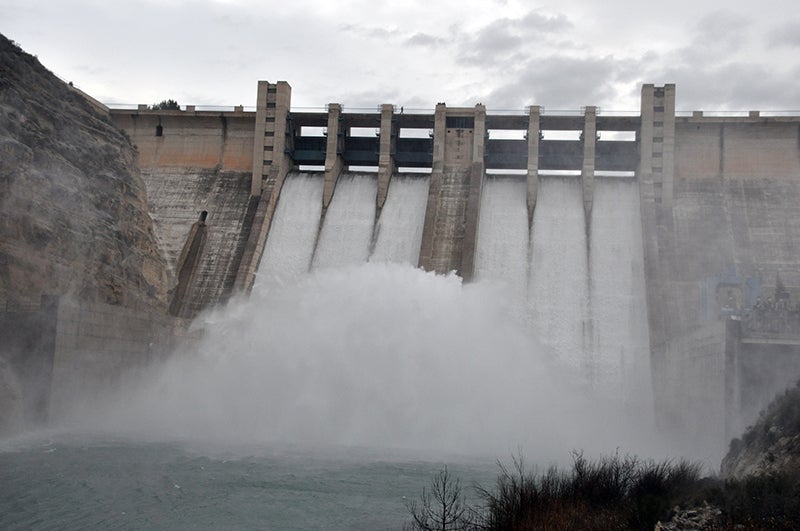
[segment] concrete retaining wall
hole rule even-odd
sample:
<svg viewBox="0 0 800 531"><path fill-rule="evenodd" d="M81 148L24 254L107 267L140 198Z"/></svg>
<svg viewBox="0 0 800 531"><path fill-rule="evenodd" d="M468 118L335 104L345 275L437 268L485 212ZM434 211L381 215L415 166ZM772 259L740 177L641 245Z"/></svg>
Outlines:
<svg viewBox="0 0 800 531"><path fill-rule="evenodd" d="M192 317L207 307L223 301L230 295L249 233L254 206L250 200L250 172L218 171L213 169L148 167L141 170L146 184L148 200L159 245L167 261L170 289L174 290L177 283L180 254L190 236L192 227L203 211L207 212L206 225L207 229L206 240L190 284L184 291L185 295L179 305L181 317Z"/></svg>
<svg viewBox="0 0 800 531"><path fill-rule="evenodd" d="M150 312L139 312L121 307L104 304L79 304L64 299L58 303L55 318L56 326L54 348L52 355L52 381L50 395L49 417L55 420L66 413L89 406L114 387L126 372L140 368L153 361L164 356L172 344L173 331L177 321L165 315L156 315Z"/></svg>
<svg viewBox="0 0 800 531"><path fill-rule="evenodd" d="M56 337L56 317L58 306L58 299L43 296L41 303L36 301L25 307L0 306L0 433L20 428L27 423L41 421L46 418L50 394L50 386Z"/></svg>
<svg viewBox="0 0 800 531"><path fill-rule="evenodd" d="M675 179L729 178L738 179L749 179L800 176L800 125L795 121L781 121L777 118L755 118L721 119L696 117L680 119L676 122Z"/></svg>
<svg viewBox="0 0 800 531"><path fill-rule="evenodd" d="M255 113L197 113L182 111L144 111L127 113L116 111L111 115L115 124L127 132L139 153L138 163L141 168L154 167L177 167L216 168L233 171L252 171Z"/></svg>
<svg viewBox="0 0 800 531"><path fill-rule="evenodd" d="M654 381L659 382L657 400L661 420L675 429L697 434L699 444L719 453L756 413L774 390L767 378L755 383L758 373L787 372L781 369L781 356L762 356L751 348L740 348L739 339L725 336L719 309L720 294L730 293L742 304L744 293L760 287L762 297L772 296L778 272L786 286L800 286L800 221L796 215L796 205L800 204L800 124L797 117L761 117L756 111L745 117L713 117L697 112L691 117L674 117L674 154L664 148L661 162L654 158L640 173L643 224L648 264L648 306L654 362ZM666 117L645 116L645 88L643 91L643 159L667 141ZM673 88L649 103L660 110L669 107ZM664 124L662 137L657 124Z"/></svg>
<svg viewBox="0 0 800 531"><path fill-rule="evenodd" d="M691 447L693 455L719 455L722 441L726 440L725 420L726 416L725 391L726 366L725 353L726 326L724 321L718 321L696 330L692 333L673 339L667 343L664 355L653 360L655 396L658 423L665 433L682 434L689 439L683 442Z"/></svg>

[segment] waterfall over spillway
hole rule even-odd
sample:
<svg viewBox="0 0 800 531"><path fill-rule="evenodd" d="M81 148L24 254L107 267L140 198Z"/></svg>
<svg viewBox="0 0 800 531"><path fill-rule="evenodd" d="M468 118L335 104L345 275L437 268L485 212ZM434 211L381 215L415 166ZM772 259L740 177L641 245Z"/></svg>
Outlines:
<svg viewBox="0 0 800 531"><path fill-rule="evenodd" d="M559 360L579 373L584 381L599 390L610 390L645 412L652 404L649 345L638 184L635 180L596 178L590 224L585 218L581 180L574 176L541 176L536 207L529 231L525 178L517 176L487 176L483 185L475 262L476 282L501 284L508 313ZM275 213L259 275L259 281L296 279L311 271L365 263L402 263L417 266L430 179L422 176L395 176L391 181L385 205L375 225L377 182L375 174L342 173L321 227L323 180L320 174L293 173L287 176Z"/></svg>
<svg viewBox="0 0 800 531"><path fill-rule="evenodd" d="M376 242L374 250L370 258L370 262L383 262L406 263L414 266L418 265L429 185L429 177L395 176L391 182L386 202L382 210L376 229Z"/></svg>
<svg viewBox="0 0 800 531"><path fill-rule="evenodd" d="M314 255L312 269L351 265L367 261L372 236L376 205L377 183L375 175L353 174L345 174L339 177L334 195L327 212Z"/></svg>
<svg viewBox="0 0 800 531"><path fill-rule="evenodd" d="M581 182L577 177L545 177L540 179L537 203L533 219L531 235L531 255L529 269L528 299L531 315L532 330L540 341L554 350L562 360L587 374L588 362L587 341L591 336L588 318L589 279L588 274L586 229Z"/></svg>
<svg viewBox="0 0 800 531"><path fill-rule="evenodd" d="M635 180L596 178L591 224L586 224L580 179L572 177L545 177L541 179L529 247L525 179L489 177L484 184L476 259L475 277L479 281L501 281L507 284L512 302L527 304L527 322L537 339L552 349L560 359L579 370L586 382L598 389L610 390L638 403L637 407L644 411L651 407L650 359L638 186Z"/></svg>
<svg viewBox="0 0 800 531"><path fill-rule="evenodd" d="M540 180L537 204L529 237L525 179L490 176L484 181L476 256L476 282L464 285L456 275L439 275L412 267L424 222L429 178L394 178L376 226L377 175L342 174L322 223L323 175L291 173L283 184L256 283L250 296L203 316L207 332L192 351L170 359L148 382L132 381L105 415L80 410L80 416L137 433L153 432L220 442L267 441L503 454L517 446L538 459L562 458L570 447L594 452L636 451L659 444L646 424L652 420L637 183L596 181L594 212L590 225L585 220L580 178L543 176Z"/></svg>
<svg viewBox="0 0 800 531"><path fill-rule="evenodd" d="M650 394L650 361L642 235L638 187L635 180L596 179L592 215L590 246L591 298L591 313L593 322L592 371L597 386L625 390L625 395L644 402Z"/></svg>
<svg viewBox="0 0 800 531"><path fill-rule="evenodd" d="M259 272L259 281L266 281L270 279L290 279L308 273L319 226L319 220L322 208L323 180L321 176L314 176L304 173L288 175L281 191L280 198L274 215Z"/></svg>
<svg viewBox="0 0 800 531"><path fill-rule="evenodd" d="M528 279L528 242L529 238L526 196L527 184L524 177L488 177L484 184L481 205L481 211L475 261L475 280L500 280L507 284L516 303L521 303L526 299Z"/></svg>
<svg viewBox="0 0 800 531"><path fill-rule="evenodd" d="M367 260L374 237L374 249L368 260L375 262L406 263L416 267L418 261L427 201L429 176L395 176L391 181L388 197L374 231L377 185L375 175L345 173L340 178L320 232L320 218L322 211L323 175L293 172L287 175L273 219L258 275L259 283L272 279L287 280L307 273L312 269L361 263Z"/></svg>

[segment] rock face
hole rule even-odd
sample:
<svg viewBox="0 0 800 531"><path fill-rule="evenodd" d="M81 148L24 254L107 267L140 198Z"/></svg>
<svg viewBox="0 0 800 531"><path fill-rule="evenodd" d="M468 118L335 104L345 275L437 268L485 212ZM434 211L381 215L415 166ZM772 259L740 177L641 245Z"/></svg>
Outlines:
<svg viewBox="0 0 800 531"><path fill-rule="evenodd" d="M135 164L135 152L128 138L79 94L50 73L34 58L0 34L0 201L0 305L15 307L36 304L42 295L68 295L79 300L105 303L143 309L164 309L167 301L165 263L159 253L145 199L144 185Z"/></svg>
<svg viewBox="0 0 800 531"><path fill-rule="evenodd" d="M721 466L721 476L740 479L749 475L766 474L778 472L800 471L800 381L795 386L777 397L764 411L758 421L743 434L742 438L733 440L729 451L723 460Z"/></svg>

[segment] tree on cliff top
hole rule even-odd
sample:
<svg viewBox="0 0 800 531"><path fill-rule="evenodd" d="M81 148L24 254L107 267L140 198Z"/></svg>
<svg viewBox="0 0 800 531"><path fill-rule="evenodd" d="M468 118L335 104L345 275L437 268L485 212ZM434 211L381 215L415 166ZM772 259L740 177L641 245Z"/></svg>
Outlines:
<svg viewBox="0 0 800 531"><path fill-rule="evenodd" d="M180 106L179 106L178 102L172 99L163 100L150 106L150 109L155 110L180 110Z"/></svg>

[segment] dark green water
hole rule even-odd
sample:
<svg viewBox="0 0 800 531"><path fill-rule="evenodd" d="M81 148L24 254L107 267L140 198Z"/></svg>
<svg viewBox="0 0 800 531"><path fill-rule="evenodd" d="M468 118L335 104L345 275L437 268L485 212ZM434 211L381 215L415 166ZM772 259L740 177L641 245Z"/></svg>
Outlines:
<svg viewBox="0 0 800 531"><path fill-rule="evenodd" d="M0 529L327 529L401 529L408 516L405 500L418 498L422 488L443 465L461 479L472 502L478 502L472 484L491 486L498 470L491 460L474 461L461 458L437 461L362 449L333 449L263 448L242 453L199 452L181 444L79 439L74 437L67 440L38 439L34 441L0 444Z"/></svg>

